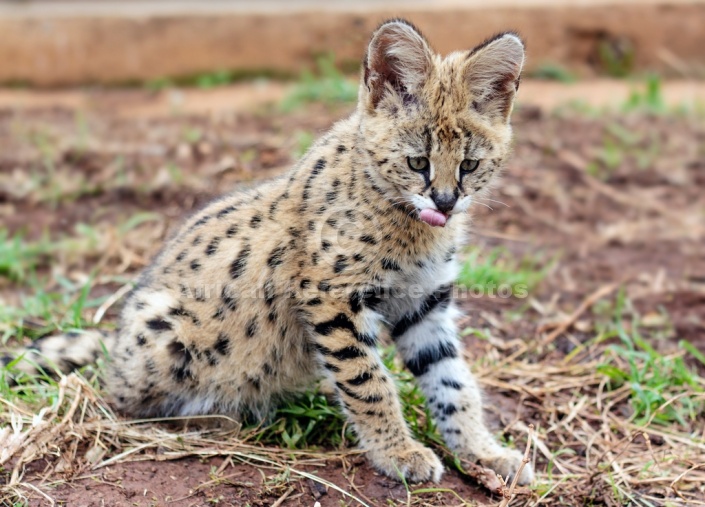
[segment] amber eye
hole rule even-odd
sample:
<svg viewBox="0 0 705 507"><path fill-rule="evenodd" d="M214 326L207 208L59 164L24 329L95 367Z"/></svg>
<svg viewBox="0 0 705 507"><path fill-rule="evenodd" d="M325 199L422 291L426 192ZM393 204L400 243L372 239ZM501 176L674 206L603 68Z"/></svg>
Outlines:
<svg viewBox="0 0 705 507"><path fill-rule="evenodd" d="M427 171L430 166L428 158L424 157L408 157L407 161L410 168L415 171Z"/></svg>
<svg viewBox="0 0 705 507"><path fill-rule="evenodd" d="M478 168L480 162L481 161L477 160L466 159L461 162L460 167L460 173L464 175L465 174L469 174L473 172Z"/></svg>

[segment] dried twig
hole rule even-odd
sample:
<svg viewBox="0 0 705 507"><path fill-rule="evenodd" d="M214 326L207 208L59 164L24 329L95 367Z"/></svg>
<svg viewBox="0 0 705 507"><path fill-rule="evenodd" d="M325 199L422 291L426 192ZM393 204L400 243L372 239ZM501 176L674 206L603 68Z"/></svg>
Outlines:
<svg viewBox="0 0 705 507"><path fill-rule="evenodd" d="M559 336L571 327L580 317L587 310L596 302L600 299L608 295L618 288L624 281L613 283L601 287L588 296L569 317L558 325L556 329L555 329L539 342L539 345L543 347L551 343Z"/></svg>
<svg viewBox="0 0 705 507"><path fill-rule="evenodd" d="M516 472L509 488L503 491L503 498L498 507L507 507L513 498L518 481L524 468L530 461L530 451L532 446L534 429L533 423L528 426L529 433L528 434L527 443L522 461L517 472Z"/></svg>

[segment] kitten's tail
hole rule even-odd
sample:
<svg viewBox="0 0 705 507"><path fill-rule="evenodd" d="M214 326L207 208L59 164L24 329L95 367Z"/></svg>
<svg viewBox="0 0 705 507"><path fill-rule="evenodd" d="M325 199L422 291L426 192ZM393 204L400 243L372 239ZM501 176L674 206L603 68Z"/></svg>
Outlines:
<svg viewBox="0 0 705 507"><path fill-rule="evenodd" d="M0 358L0 362L4 369L11 365L10 370L14 372L22 372L32 376L43 372L54 377L57 372L65 374L87 365L95 363L102 355L104 351L109 351L117 337L117 333L100 330L88 330L79 332L73 332L41 338L28 346L5 355Z"/></svg>

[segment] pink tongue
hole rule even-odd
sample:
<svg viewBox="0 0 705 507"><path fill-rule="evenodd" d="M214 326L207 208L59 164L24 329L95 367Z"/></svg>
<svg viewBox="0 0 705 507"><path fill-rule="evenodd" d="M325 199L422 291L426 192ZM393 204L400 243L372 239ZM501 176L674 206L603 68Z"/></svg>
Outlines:
<svg viewBox="0 0 705 507"><path fill-rule="evenodd" d="M446 222L447 218L444 214L436 210L427 208L420 211L419 216L420 220L432 226L444 226Z"/></svg>

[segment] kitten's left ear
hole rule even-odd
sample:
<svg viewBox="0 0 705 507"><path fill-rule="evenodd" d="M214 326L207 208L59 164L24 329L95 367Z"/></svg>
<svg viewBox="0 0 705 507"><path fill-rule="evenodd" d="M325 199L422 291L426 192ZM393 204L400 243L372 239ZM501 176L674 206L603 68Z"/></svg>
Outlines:
<svg viewBox="0 0 705 507"><path fill-rule="evenodd" d="M488 40L471 51L467 59L464 76L471 95L471 106L482 114L489 117L493 121L507 122L511 112L525 58L524 43L515 33L504 33Z"/></svg>
<svg viewBox="0 0 705 507"><path fill-rule="evenodd" d="M404 103L418 93L429 75L432 65L432 52L424 37L411 23L400 19L383 23L373 34L365 57L361 99L372 109L376 109L385 96L392 95L392 99L400 99Z"/></svg>

